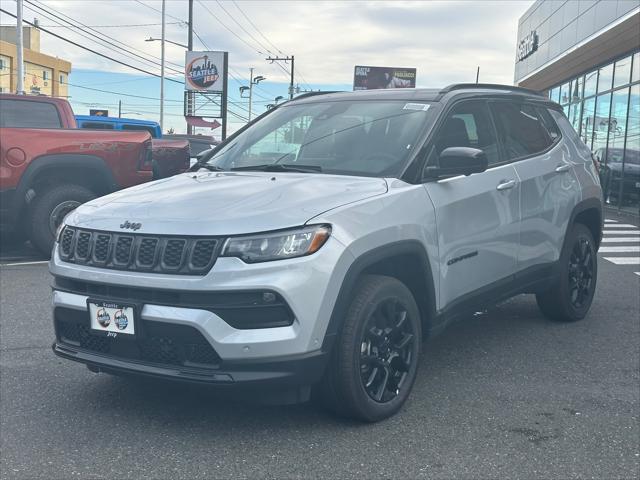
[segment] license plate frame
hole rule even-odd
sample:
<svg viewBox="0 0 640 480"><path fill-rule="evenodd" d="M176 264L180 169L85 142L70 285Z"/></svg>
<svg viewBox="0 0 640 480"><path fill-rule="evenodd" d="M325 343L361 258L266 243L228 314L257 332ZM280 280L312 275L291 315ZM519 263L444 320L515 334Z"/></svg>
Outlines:
<svg viewBox="0 0 640 480"><path fill-rule="evenodd" d="M92 298L86 300L90 331L94 335L135 340L139 334L139 307L135 304L113 300L108 300ZM102 322L98 318L98 314L100 310L104 310ZM106 312L108 318L104 317Z"/></svg>

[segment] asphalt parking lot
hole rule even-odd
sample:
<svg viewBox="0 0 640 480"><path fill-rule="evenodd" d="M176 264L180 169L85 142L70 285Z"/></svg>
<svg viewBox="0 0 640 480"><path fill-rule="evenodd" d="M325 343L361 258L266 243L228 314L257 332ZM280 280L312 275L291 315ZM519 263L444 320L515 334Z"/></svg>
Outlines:
<svg viewBox="0 0 640 480"><path fill-rule="evenodd" d="M582 323L556 325L542 318L532 296L520 296L452 326L442 335L426 343L415 388L404 410L389 420L372 425L340 420L309 405L271 407L224 397L206 388L91 374L84 366L56 358L51 351L50 287L47 267L21 246L3 248L0 270L0 474L2 478L393 478L640 478L640 281L640 266L606 261L600 253L598 291L590 314Z"/></svg>

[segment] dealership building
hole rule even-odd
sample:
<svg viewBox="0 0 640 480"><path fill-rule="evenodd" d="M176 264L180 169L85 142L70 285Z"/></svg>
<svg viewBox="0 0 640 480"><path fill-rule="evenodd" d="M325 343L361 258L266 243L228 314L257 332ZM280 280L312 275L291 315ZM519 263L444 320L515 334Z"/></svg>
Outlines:
<svg viewBox="0 0 640 480"><path fill-rule="evenodd" d="M638 214L640 194L640 5L638 0L536 0L519 20L514 81L516 85L543 92L563 107L565 113L582 139L601 162L600 175L606 202L612 207Z"/></svg>

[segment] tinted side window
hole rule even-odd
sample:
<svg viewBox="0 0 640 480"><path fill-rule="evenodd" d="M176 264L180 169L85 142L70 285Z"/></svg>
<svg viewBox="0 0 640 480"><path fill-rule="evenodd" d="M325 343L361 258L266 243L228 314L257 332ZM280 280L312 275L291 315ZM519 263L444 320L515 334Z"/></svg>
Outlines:
<svg viewBox="0 0 640 480"><path fill-rule="evenodd" d="M81 127L81 128L86 129L114 129L114 125L109 123L93 122L84 122Z"/></svg>
<svg viewBox="0 0 640 480"><path fill-rule="evenodd" d="M154 128L140 125L128 125L126 124L122 126L123 131L124 130L145 131L146 131L151 134L151 135L154 139L156 136L156 131Z"/></svg>
<svg viewBox="0 0 640 480"><path fill-rule="evenodd" d="M0 102L0 127L11 128L62 128L61 121L56 106L50 103L34 101L27 101L7 99L2 99Z"/></svg>
<svg viewBox="0 0 640 480"><path fill-rule="evenodd" d="M554 143L561 136L559 127L555 121L547 108L543 107L536 107L537 112L538 112L543 124L552 140Z"/></svg>
<svg viewBox="0 0 640 480"><path fill-rule="evenodd" d="M504 102L496 102L490 105L495 118L499 136L508 160L513 160L542 152L552 145L553 140L541 120L535 107L527 104Z"/></svg>
<svg viewBox="0 0 640 480"><path fill-rule="evenodd" d="M436 158L441 154L444 149L451 147L469 147L483 150L487 157L489 165L499 163L498 147L493 127L486 104L482 101L471 101L461 103L454 107L437 133L434 143Z"/></svg>

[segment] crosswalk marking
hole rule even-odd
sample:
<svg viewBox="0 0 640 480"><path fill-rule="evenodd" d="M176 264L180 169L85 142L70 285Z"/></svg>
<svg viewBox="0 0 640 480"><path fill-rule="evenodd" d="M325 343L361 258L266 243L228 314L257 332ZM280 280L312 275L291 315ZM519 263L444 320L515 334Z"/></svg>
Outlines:
<svg viewBox="0 0 640 480"><path fill-rule="evenodd" d="M615 220L609 219L605 219L605 223L617 223L617 221Z"/></svg>
<svg viewBox="0 0 640 480"><path fill-rule="evenodd" d="M633 272L637 275L640 276L640 272Z"/></svg>
<svg viewBox="0 0 640 480"><path fill-rule="evenodd" d="M606 260L617 265L640 265L640 257L602 257Z"/></svg>
<svg viewBox="0 0 640 480"><path fill-rule="evenodd" d="M636 235L638 236L629 237L631 236L623 237L604 237L602 241L602 243L640 243L640 234Z"/></svg>
<svg viewBox="0 0 640 480"><path fill-rule="evenodd" d="M603 232L605 236L608 235L636 235L640 234L640 230L615 230L609 231L605 229Z"/></svg>
<svg viewBox="0 0 640 480"><path fill-rule="evenodd" d="M604 246L600 247L599 252L602 253L640 253L640 245L630 245L628 246Z"/></svg>
<svg viewBox="0 0 640 480"><path fill-rule="evenodd" d="M628 224L608 224L607 223L606 228L612 229L616 229L620 228L623 229L632 228L637 229L638 227L634 225Z"/></svg>

